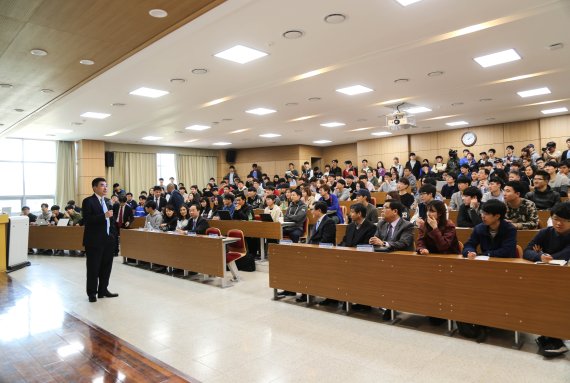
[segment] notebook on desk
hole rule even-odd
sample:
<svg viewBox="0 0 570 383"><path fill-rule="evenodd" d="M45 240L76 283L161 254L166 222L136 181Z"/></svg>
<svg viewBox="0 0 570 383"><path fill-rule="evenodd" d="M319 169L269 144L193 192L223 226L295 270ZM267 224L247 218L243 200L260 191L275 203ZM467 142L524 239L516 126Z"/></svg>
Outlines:
<svg viewBox="0 0 570 383"><path fill-rule="evenodd" d="M63 226L67 226L69 222L69 219L63 218L58 220L57 226L61 227Z"/></svg>
<svg viewBox="0 0 570 383"><path fill-rule="evenodd" d="M219 210L217 213L220 220L231 220L232 218L230 212L226 210Z"/></svg>
<svg viewBox="0 0 570 383"><path fill-rule="evenodd" d="M44 226L49 224L47 220L42 218L38 218L36 221L36 225L40 226Z"/></svg>

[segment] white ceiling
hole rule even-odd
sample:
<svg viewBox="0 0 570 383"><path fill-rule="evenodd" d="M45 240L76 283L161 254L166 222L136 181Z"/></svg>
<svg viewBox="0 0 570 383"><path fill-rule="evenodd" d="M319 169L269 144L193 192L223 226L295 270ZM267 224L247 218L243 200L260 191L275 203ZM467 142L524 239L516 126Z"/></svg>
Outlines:
<svg viewBox="0 0 570 383"><path fill-rule="evenodd" d="M219 148L211 145L217 141L232 142L231 148L240 148L307 143L322 139L331 140L333 145L371 138L371 132L385 130L385 115L394 109L378 104L389 100L402 99L411 104L429 107L433 111L417 115L418 128L396 132L400 134L446 129L446 122L464 120L475 126L543 117L540 110L563 106L570 108L570 1L536 0L425 0L404 8L393 0L287 0L230 0L153 44L52 104L9 132L9 136L65 140L92 139L123 143L149 143L140 139L150 135L164 137L154 145ZM243 65L216 58L212 55L238 44L265 51L268 56ZM512 48L522 56L522 60L487 68L480 67L472 58ZM130 91L142 86L166 90L171 93L157 100L129 95ZM353 96L337 93L335 89L357 84L373 88L374 92ZM515 92L548 86L553 94L522 99ZM486 29L458 37L451 32L485 22ZM348 18L341 24L328 24L322 20L330 13L344 13ZM87 111L112 113L106 120L83 119L79 115ZM255 116L244 112L255 107L265 107L278 110L271 115ZM282 37L283 32L292 29L304 31L302 39L289 40ZM209 130L194 133L183 128L193 124L212 125ZM293 77L326 67L324 74L298 80ZM517 81L495 83L499 80L534 73L541 75ZM341 121L347 125L339 128L320 127L321 122ZM281 137L268 139L259 137L262 133L280 133ZM208 68L206 75L191 74L193 68ZM203 106L208 102L227 97L227 101L211 106ZM549 50L548 45L563 42L564 49ZM53 135L53 129L71 129L71 133ZM524 105L551 100L563 100L545 105ZM437 77L426 76L431 71L443 71L444 75ZM187 79L185 84L170 83L173 78ZM289 121L303 116L316 116L305 121ZM374 128L356 133L350 130L365 127ZM410 79L408 83L393 83L400 78ZM116 130L121 132L113 137L103 136ZM111 103L126 103L124 107L112 107ZM242 133L229 133L240 129L250 129ZM444 119L432 119L440 116L454 116ZM308 101L318 96L321 101ZM183 141L199 139L191 144ZM493 101L480 102L483 97Z"/></svg>

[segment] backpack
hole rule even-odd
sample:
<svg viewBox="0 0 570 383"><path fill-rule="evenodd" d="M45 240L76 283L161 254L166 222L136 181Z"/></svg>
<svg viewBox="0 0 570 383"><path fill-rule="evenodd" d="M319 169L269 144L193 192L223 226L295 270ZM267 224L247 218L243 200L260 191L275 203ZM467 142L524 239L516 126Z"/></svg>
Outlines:
<svg viewBox="0 0 570 383"><path fill-rule="evenodd" d="M255 260L254 256L250 253L248 252L245 256L235 261L238 270L248 272L252 272L256 271L256 267Z"/></svg>
<svg viewBox="0 0 570 383"><path fill-rule="evenodd" d="M458 331L463 337L468 338L475 339L479 342L483 342L486 338L485 327L483 326L462 322L456 321Z"/></svg>

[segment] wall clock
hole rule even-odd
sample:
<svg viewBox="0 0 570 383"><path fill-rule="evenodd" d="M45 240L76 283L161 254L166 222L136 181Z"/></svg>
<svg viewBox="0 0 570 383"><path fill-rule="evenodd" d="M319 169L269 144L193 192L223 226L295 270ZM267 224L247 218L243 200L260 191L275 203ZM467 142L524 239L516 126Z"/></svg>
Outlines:
<svg viewBox="0 0 570 383"><path fill-rule="evenodd" d="M469 131L467 132L466 132L462 135L461 140L464 146L468 147L472 146L476 143L477 139L476 133Z"/></svg>

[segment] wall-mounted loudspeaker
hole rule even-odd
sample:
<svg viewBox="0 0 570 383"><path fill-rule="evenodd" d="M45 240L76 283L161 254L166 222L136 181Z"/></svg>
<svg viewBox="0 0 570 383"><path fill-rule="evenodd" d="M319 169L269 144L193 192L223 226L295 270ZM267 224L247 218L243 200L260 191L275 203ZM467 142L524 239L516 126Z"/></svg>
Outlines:
<svg viewBox="0 0 570 383"><path fill-rule="evenodd" d="M105 155L105 167L114 167L114 152L107 152L106 150Z"/></svg>
<svg viewBox="0 0 570 383"><path fill-rule="evenodd" d="M229 163L235 163L237 154L237 151L235 150L227 150L226 155L226 162Z"/></svg>

